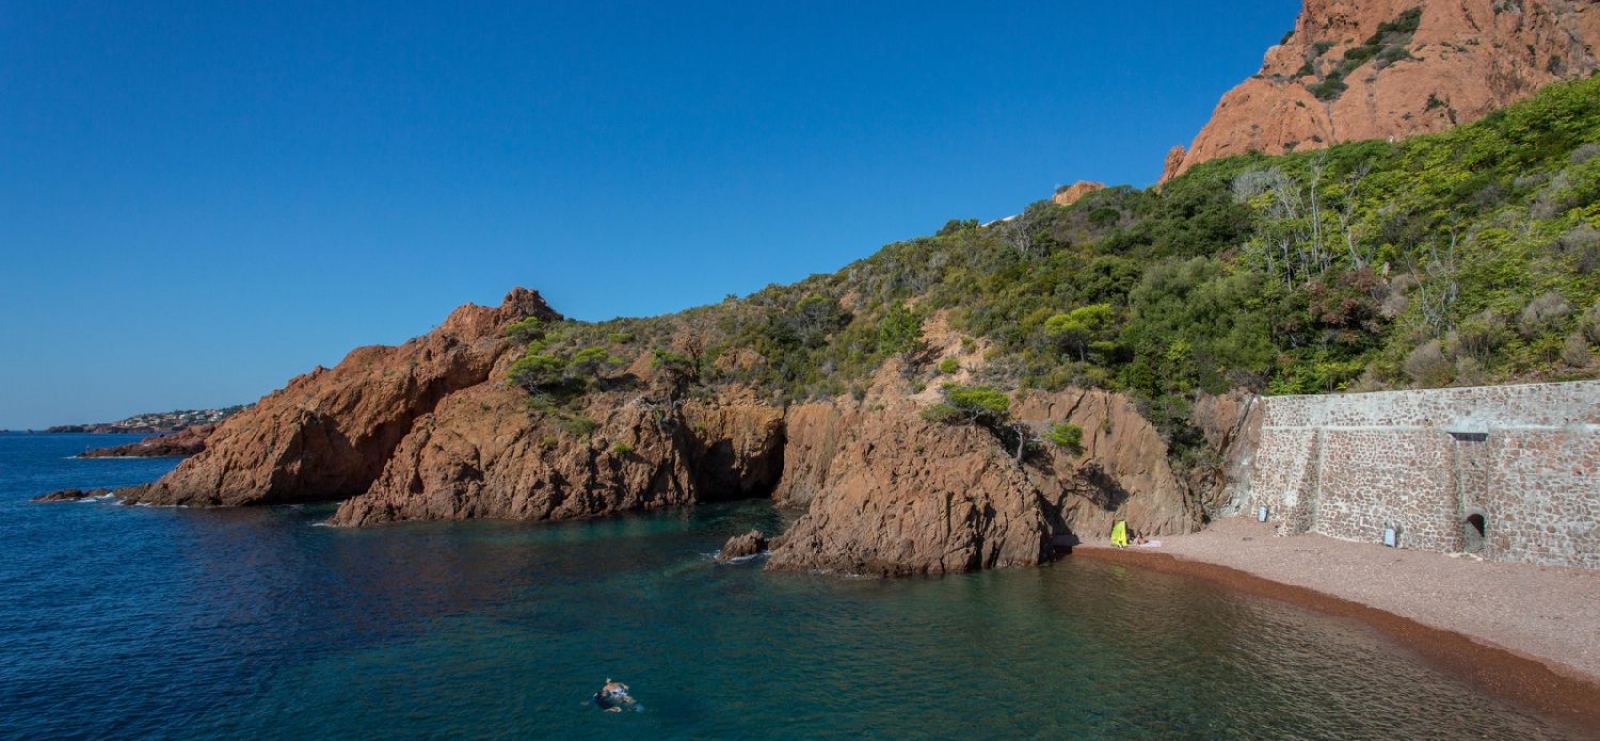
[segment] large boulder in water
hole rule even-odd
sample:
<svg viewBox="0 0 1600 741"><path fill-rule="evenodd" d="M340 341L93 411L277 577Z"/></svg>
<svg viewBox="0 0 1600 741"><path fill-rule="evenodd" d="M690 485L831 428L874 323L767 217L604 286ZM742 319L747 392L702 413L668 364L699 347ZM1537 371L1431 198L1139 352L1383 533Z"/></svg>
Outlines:
<svg viewBox="0 0 1600 741"><path fill-rule="evenodd" d="M718 561L726 562L736 559L757 555L767 550L769 544L765 534L758 530L753 530L747 533L730 538L723 547L717 557Z"/></svg>

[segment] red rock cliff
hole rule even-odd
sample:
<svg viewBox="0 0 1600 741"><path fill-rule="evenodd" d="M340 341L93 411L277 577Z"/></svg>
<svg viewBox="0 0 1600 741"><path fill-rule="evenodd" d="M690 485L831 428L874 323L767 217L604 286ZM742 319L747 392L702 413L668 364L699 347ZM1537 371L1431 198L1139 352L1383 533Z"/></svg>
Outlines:
<svg viewBox="0 0 1600 741"><path fill-rule="evenodd" d="M1169 466L1167 445L1126 398L1109 392L1080 390L1025 395L1015 403L1016 417L1039 429L1052 422L1070 422L1084 429L1083 450L1075 453L1052 446L1023 464L1014 460L987 431L971 426L949 426L920 418L921 403L880 373L880 382L860 403L844 399L802 405L789 410L783 476L774 495L780 502L809 508L772 550L771 568L888 575L957 572L1036 563L1051 559L1055 545L1073 537L1105 538L1116 520L1125 519L1135 531L1152 535L1188 532L1198 527L1199 513L1189 510L1186 486Z"/></svg>
<svg viewBox="0 0 1600 741"><path fill-rule="evenodd" d="M1586 0L1306 0L1292 33L1284 42L1268 49L1260 72L1225 94L1186 153L1170 153L1162 180L1169 179L1204 161L1254 151L1270 154L1324 147L1341 142L1406 136L1437 131L1474 120L1528 96L1550 81L1590 75L1597 67L1596 53L1600 46L1600 5Z"/></svg>
<svg viewBox="0 0 1600 741"><path fill-rule="evenodd" d="M364 492L381 473L387 460L419 417L430 412L446 395L484 382L500 356L521 351L501 335L504 326L532 315L552 321L560 317L536 292L516 288L497 309L468 304L456 309L438 329L396 347L374 346L358 348L332 369L318 368L263 398L256 406L227 419L209 436L205 449L156 482L118 492L129 503L212 505L268 504L340 499Z"/></svg>

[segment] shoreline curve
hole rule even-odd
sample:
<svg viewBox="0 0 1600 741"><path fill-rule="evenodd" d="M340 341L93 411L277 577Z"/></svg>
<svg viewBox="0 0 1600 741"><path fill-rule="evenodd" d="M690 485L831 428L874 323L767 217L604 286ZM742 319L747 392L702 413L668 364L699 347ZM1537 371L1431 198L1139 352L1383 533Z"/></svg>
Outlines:
<svg viewBox="0 0 1600 741"><path fill-rule="evenodd" d="M1434 668L1459 678L1486 693L1555 722L1581 737L1600 740L1600 681L1575 668L1553 660L1527 654L1460 631L1430 625L1379 607L1306 586L1284 582L1237 567L1150 549L1122 548L1086 543L1073 547L1070 556L1124 564L1210 581L1232 590L1286 602L1329 615L1361 621L1393 640L1413 650Z"/></svg>

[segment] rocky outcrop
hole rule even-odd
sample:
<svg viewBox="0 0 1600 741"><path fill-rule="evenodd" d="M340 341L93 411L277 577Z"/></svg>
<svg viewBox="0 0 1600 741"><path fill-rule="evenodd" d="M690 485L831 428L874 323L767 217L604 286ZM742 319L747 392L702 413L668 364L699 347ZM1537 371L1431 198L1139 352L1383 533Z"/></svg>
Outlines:
<svg viewBox="0 0 1600 741"><path fill-rule="evenodd" d="M399 346L359 348L337 366L302 376L213 431L207 448L155 483L118 492L129 503L224 505L343 499L330 523L347 527L426 519L569 519L762 496L807 510L785 535L768 543L760 536L731 544L730 553L772 551L771 568L876 574L942 573L1041 563L1077 534L1102 538L1116 519L1126 519L1135 530L1153 535L1190 530L1197 521L1160 437L1124 397L1099 390L1025 395L1012 409L1034 431L1065 420L1085 429L1081 451L1049 448L1018 460L988 428L931 422L919 414L937 392L912 390L896 359L882 368L862 399L847 397L781 408L766 402L750 388L725 385L687 395L683 377L652 369L649 354L635 358L624 373L595 379L580 401L531 409L527 392L506 380L521 348L504 336L506 326L527 316L558 317L534 293L518 290L497 309L463 306L435 331ZM933 331L934 346L953 353L962 343ZM967 361L981 363L976 347Z"/></svg>
<svg viewBox="0 0 1600 741"><path fill-rule="evenodd" d="M777 408L751 402L728 404L710 402L664 403L643 392L615 391L591 395L582 414L597 425L591 432L572 432L557 413L529 414L522 390L485 384L450 396L432 413L419 419L368 491L343 503L330 522L337 525L356 526L401 520L487 518L537 520L569 519L768 494L781 471L782 414Z"/></svg>
<svg viewBox="0 0 1600 741"><path fill-rule="evenodd" d="M716 560L722 562L726 562L758 555L766 551L768 547L768 540L763 532L757 530L752 530L747 533L730 538L718 553Z"/></svg>
<svg viewBox="0 0 1600 741"><path fill-rule="evenodd" d="M1219 517L1238 515L1247 499L1252 452L1259 449L1263 407L1258 396L1244 389L1235 389L1223 395L1200 394L1193 405L1191 420L1205 437L1214 465L1192 471L1190 480L1191 488L1205 511Z"/></svg>
<svg viewBox="0 0 1600 741"><path fill-rule="evenodd" d="M1069 206L1074 204L1086 195L1095 191L1102 190L1106 187L1104 183L1088 181L1079 181L1071 185L1063 187L1057 190L1052 199L1055 204L1062 206Z"/></svg>
<svg viewBox="0 0 1600 741"><path fill-rule="evenodd" d="M31 498L35 502L57 502L80 501L86 499L103 497L113 493L111 489L101 488L86 490L70 488L50 492Z"/></svg>
<svg viewBox="0 0 1600 741"><path fill-rule="evenodd" d="M1108 391L1076 389L1054 393L1032 393L1022 396L1015 405L1016 415L1040 430L1055 422L1069 422L1083 430L1081 452L1075 453L1047 443L1043 449L1049 465L1036 467L1035 481L1048 504L1057 535L1070 534L1085 537L1107 537L1116 520L1126 520L1133 531L1151 536L1192 532L1198 527L1199 513L1190 506L1189 485L1172 467L1168 447L1157 430L1143 417L1129 397Z"/></svg>
<svg viewBox="0 0 1600 741"><path fill-rule="evenodd" d="M1176 176L1183 170L1187 152L1186 148L1182 144L1171 147L1164 159L1163 173L1160 179L1162 183Z"/></svg>
<svg viewBox="0 0 1600 741"><path fill-rule="evenodd" d="M1574 0L1306 0L1293 32L1280 44L1267 50L1260 72L1224 95L1207 123L1175 167L1170 153L1163 181L1207 160L1254 151L1271 155L1358 140L1396 138L1437 131L1474 120L1528 96L1548 82L1590 75L1597 67L1596 52L1600 45L1600 5Z"/></svg>
<svg viewBox="0 0 1600 741"><path fill-rule="evenodd" d="M536 292L516 288L497 309L468 304L457 309L434 331L396 347L374 346L355 349L333 369L319 368L295 379L248 410L228 418L212 434L205 451L190 458L155 483L118 491L130 503L213 505L266 504L340 499L364 492L382 472L392 452L412 430L413 423L451 393L483 383L500 357L520 350L502 335L505 325L530 316L551 320L560 318Z"/></svg>
<svg viewBox="0 0 1600 741"><path fill-rule="evenodd" d="M123 445L92 449L75 456L81 458L131 457L184 457L197 454L205 449L206 441L217 425L197 425L169 434L154 435L135 442Z"/></svg>
<svg viewBox="0 0 1600 741"><path fill-rule="evenodd" d="M952 426L921 419L919 402L891 391L856 402L844 400L804 405L790 411L784 477L775 495L781 503L809 502L809 508L774 548L769 568L889 575L954 572L1039 563L1052 557L1056 544L1070 543L1076 535L1102 537L1119 518L1141 533L1160 534L1192 531L1198 519L1187 507L1186 488L1167 463L1167 449L1157 433L1124 397L1097 390L1028 395L1016 404L1016 416L1038 430L1052 422L1070 421L1086 430L1081 453L1051 447L1019 464L988 430L973 426Z"/></svg>
<svg viewBox="0 0 1600 741"><path fill-rule="evenodd" d="M901 401L878 410L849 408L840 413L860 421L843 425L845 432L821 479L806 486L815 492L807 512L787 531L783 545L774 550L768 568L885 575L958 572L1006 566L1036 564L1051 557L1050 530L1027 477L996 444L987 431L971 426L950 427L921 419L913 402Z"/></svg>

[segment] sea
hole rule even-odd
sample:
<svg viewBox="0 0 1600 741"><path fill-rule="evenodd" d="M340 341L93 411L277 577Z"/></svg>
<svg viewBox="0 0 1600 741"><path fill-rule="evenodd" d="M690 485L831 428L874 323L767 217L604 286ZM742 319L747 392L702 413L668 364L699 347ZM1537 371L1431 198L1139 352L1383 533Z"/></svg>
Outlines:
<svg viewBox="0 0 1600 741"><path fill-rule="evenodd" d="M124 506L111 501L33 503L30 497L58 488L114 487L152 480L177 465L175 459L74 459L83 449L126 442L137 436L6 433L0 441L0 739L1340 739L1562 739L1569 730L1472 689L1364 624L1176 575L1072 557L1048 566L936 578L877 579L765 571L763 558L720 565L711 556L731 534L780 529L796 515L760 501L566 523L442 522L345 529L322 526L330 506L200 509ZM628 684L637 703L629 712L602 712L591 697L608 678Z"/></svg>

